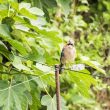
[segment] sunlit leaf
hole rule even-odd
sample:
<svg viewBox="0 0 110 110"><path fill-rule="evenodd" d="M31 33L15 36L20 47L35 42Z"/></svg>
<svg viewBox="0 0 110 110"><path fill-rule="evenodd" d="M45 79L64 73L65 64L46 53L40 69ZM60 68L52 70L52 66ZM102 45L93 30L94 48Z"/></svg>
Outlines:
<svg viewBox="0 0 110 110"><path fill-rule="evenodd" d="M37 19L37 17L24 8L22 8L22 10L21 8L19 12L23 15L32 19Z"/></svg>
<svg viewBox="0 0 110 110"><path fill-rule="evenodd" d="M44 12L40 9L36 7L32 7L34 8L30 8L29 11L33 14L41 16L45 15L44 14Z"/></svg>
<svg viewBox="0 0 110 110"><path fill-rule="evenodd" d="M25 70L29 71L30 70L27 66L23 65L21 60L20 57L14 56L14 58L13 63L12 63L14 67L15 67L19 70Z"/></svg>
<svg viewBox="0 0 110 110"><path fill-rule="evenodd" d="M51 71L51 68L45 65L44 65L37 63L36 62L36 67L44 72L46 72L47 73Z"/></svg>
<svg viewBox="0 0 110 110"><path fill-rule="evenodd" d="M85 65L83 64L75 64L77 65L73 65L71 68L71 70L76 70L77 71L84 70L85 69Z"/></svg>
<svg viewBox="0 0 110 110"><path fill-rule="evenodd" d="M24 8L28 9L32 6L31 5L30 3L20 3L19 6L20 9Z"/></svg>

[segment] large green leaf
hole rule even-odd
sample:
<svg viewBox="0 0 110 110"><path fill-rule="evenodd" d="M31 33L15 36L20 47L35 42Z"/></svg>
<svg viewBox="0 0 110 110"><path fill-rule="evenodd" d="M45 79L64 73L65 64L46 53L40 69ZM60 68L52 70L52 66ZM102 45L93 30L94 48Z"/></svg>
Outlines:
<svg viewBox="0 0 110 110"><path fill-rule="evenodd" d="M27 110L28 102L28 101L27 97L25 93L26 89L24 85L23 84L15 83L11 83L13 82L8 83L8 81L6 81L0 80L0 107L2 107L2 110Z"/></svg>
<svg viewBox="0 0 110 110"><path fill-rule="evenodd" d="M80 74L80 70L78 73L78 71L76 72L73 71L72 73L70 70L69 75L69 77L71 80L73 82L77 85L79 90L81 94L87 97L89 97L90 96L89 91L91 85L95 85L96 84L96 80L91 76L87 73L86 75L87 70L86 72L85 70L85 72L85 74L81 73ZM81 72L84 72L84 71L81 71Z"/></svg>

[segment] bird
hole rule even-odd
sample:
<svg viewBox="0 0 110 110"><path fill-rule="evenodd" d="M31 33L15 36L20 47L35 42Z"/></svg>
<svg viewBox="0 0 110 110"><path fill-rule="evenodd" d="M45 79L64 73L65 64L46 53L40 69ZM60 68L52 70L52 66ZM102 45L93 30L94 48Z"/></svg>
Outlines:
<svg viewBox="0 0 110 110"><path fill-rule="evenodd" d="M69 40L67 44L63 47L60 57L60 61L59 70L60 75L62 73L66 64L70 64L74 62L76 55L76 51L73 40Z"/></svg>

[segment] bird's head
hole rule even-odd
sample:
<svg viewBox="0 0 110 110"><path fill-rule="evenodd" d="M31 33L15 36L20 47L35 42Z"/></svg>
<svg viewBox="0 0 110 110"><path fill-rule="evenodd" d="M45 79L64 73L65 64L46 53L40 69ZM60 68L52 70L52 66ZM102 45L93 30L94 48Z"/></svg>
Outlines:
<svg viewBox="0 0 110 110"><path fill-rule="evenodd" d="M69 40L67 44L67 45L71 45L74 46L74 41L73 40Z"/></svg>

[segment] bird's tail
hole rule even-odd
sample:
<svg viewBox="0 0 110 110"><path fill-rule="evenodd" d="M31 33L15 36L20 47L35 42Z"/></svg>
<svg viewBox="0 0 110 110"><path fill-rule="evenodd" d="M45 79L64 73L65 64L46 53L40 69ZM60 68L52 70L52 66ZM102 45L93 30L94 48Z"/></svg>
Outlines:
<svg viewBox="0 0 110 110"><path fill-rule="evenodd" d="M60 67L59 70L59 74L61 74L64 70L64 64L61 63L59 66Z"/></svg>

